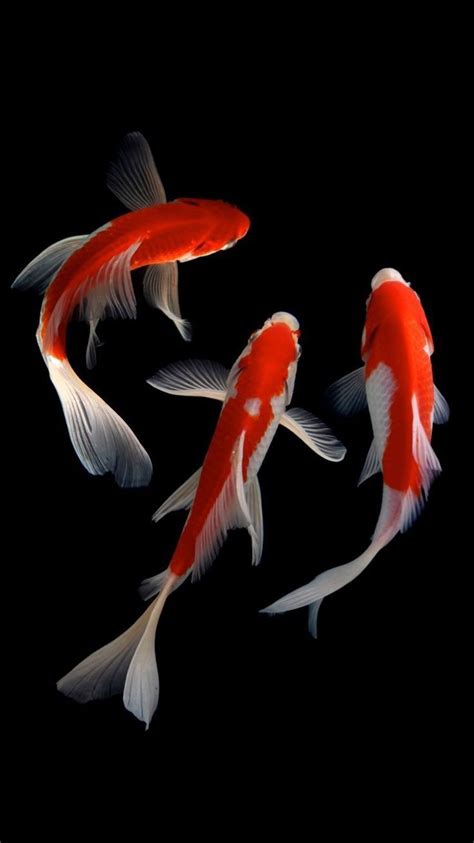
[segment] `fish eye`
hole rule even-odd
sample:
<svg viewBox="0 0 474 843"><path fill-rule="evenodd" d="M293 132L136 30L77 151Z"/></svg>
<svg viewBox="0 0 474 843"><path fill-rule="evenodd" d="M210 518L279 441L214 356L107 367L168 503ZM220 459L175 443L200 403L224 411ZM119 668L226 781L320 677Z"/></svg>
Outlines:
<svg viewBox="0 0 474 843"><path fill-rule="evenodd" d="M232 248L237 243L237 239L233 239L235 240L228 241L222 248L222 250L226 250Z"/></svg>

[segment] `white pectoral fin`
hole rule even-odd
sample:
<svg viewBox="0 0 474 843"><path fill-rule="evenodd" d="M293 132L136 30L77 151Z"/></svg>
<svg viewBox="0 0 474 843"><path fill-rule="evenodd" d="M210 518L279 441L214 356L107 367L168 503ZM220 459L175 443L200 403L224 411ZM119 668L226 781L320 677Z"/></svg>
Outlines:
<svg viewBox="0 0 474 843"><path fill-rule="evenodd" d="M143 283L145 297L151 306L158 308L168 317L172 320L183 338L188 342L191 338L191 326L190 322L182 318L180 309L178 293L178 266L176 261L148 266L145 274Z"/></svg>
<svg viewBox="0 0 474 843"><path fill-rule="evenodd" d="M358 486L362 484L366 480L381 470L380 460L377 453L375 439L373 439L367 455L365 463L358 481Z"/></svg>
<svg viewBox="0 0 474 843"><path fill-rule="evenodd" d="M309 447L316 453L325 459L337 462L342 460L346 453L346 449L325 424L315 416L305 410L298 408L292 408L284 413L281 418L280 424L290 430L304 442Z"/></svg>
<svg viewBox="0 0 474 843"><path fill-rule="evenodd" d="M125 137L119 147L116 159L110 166L107 176L107 186L129 210L136 210L157 204L161 204L167 202L165 191L156 167L150 147L145 138L138 132L132 132Z"/></svg>
<svg viewBox="0 0 474 843"><path fill-rule="evenodd" d="M72 305L78 305L78 316L89 323L90 331L85 361L90 369L95 363L96 354L95 349L99 343L96 332L97 323L106 316L114 318L136 318L136 301L131 274L131 260L141 241L136 241L123 251L115 255L96 270L92 275L88 276L72 291L66 291L59 299L55 307L48 326L46 344L53 340L59 326Z"/></svg>
<svg viewBox="0 0 474 843"><path fill-rule="evenodd" d="M232 460L229 466L229 474L214 504L211 509L202 529L196 539L194 560L192 572L193 581L200 578L214 560L222 545L230 529L241 527L247 528L249 532L253 529L243 481L242 459L245 436L244 431L234 445Z"/></svg>
<svg viewBox="0 0 474 843"><path fill-rule="evenodd" d="M228 372L224 367L217 363L205 360L189 360L171 364L159 370L156 375L146 382L152 386L166 393L188 396L208 397L217 400L223 401L226 393Z"/></svg>
<svg viewBox="0 0 474 843"><path fill-rule="evenodd" d="M200 468L192 475L171 495L165 501L154 514L152 518L155 523L162 519L166 515L171 512L183 509L189 509L193 502L197 489L202 469Z"/></svg>
<svg viewBox="0 0 474 843"><path fill-rule="evenodd" d="M424 493L428 494L429 488L435 475L441 471L441 466L437 457L432 447L419 415L418 404L416 397L414 395L412 400L413 416L413 454L420 470Z"/></svg>
<svg viewBox="0 0 474 843"><path fill-rule="evenodd" d="M418 495L409 490L403 497L402 508L400 520L400 532L405 532L416 520L424 507L429 491L434 479L442 470L438 459L432 447L419 415L418 404L415 394L412 398L413 420L413 456L417 464L420 473L421 489Z"/></svg>
<svg viewBox="0 0 474 843"><path fill-rule="evenodd" d="M391 367L381 361L372 371L366 382L366 390L375 443L376 452L382 459L391 429L391 407L397 387L397 382Z"/></svg>
<svg viewBox="0 0 474 843"><path fill-rule="evenodd" d="M349 416L357 413L363 410L367 407L367 401L364 372L365 367L363 366L346 375L337 381L328 388L326 395L329 402L336 412L344 416Z"/></svg>
<svg viewBox="0 0 474 843"><path fill-rule="evenodd" d="M126 249L113 256L110 260L101 265L99 269L85 280L77 290L80 294L79 309L79 316L87 321L98 321L105 316L113 318L136 318L136 301L131 274L131 263L133 256L140 245L141 241L137 240Z"/></svg>
<svg viewBox="0 0 474 843"><path fill-rule="evenodd" d="M67 238L53 244L42 252L27 265L17 277L13 283L11 288L23 290L36 288L40 293L44 292L60 268L70 256L74 252L84 244L88 238L88 235L81 235Z"/></svg>
<svg viewBox="0 0 474 843"><path fill-rule="evenodd" d="M264 529L263 524L263 514L260 487L257 476L246 483L245 489L250 523L247 528L251 538L252 544L252 565L257 565L260 563L263 549Z"/></svg>
<svg viewBox="0 0 474 843"><path fill-rule="evenodd" d="M448 403L437 387L434 385L434 409L433 422L437 424L442 424L447 422L450 415L450 411Z"/></svg>

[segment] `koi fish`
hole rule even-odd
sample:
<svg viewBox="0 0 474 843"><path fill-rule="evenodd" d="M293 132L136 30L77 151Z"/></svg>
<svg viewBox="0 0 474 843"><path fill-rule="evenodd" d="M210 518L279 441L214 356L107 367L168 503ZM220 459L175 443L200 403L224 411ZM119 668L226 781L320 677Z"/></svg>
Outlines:
<svg viewBox="0 0 474 843"><path fill-rule="evenodd" d="M250 533L253 565L259 564L263 546L263 521L261 497L257 474L279 424L287 427L320 456L333 461L342 460L346 450L319 419L301 409L285 409L291 401L300 349L298 344L299 328L297 320L288 313L280 312L274 314L251 338L229 373L223 366L207 361L191 361L173 364L161 370L149 383L164 392L214 398L225 402L202 467L171 495L155 513L154 520L158 521L171 511L188 508L190 512L168 568L163 572L144 581L141 591L144 599L155 598L143 615L123 634L87 658L58 682L58 690L82 703L123 691L124 706L148 726L158 703L159 683L155 652L155 631L167 597L191 574L193 581L200 577L216 557L230 529L244 526Z"/></svg>
<svg viewBox="0 0 474 843"><path fill-rule="evenodd" d="M19 275L12 286L18 289L35 288L44 293L37 338L40 349L61 402L72 444L83 466L92 474L102 474L111 471L120 486L140 486L149 484L152 471L151 459L135 435L124 421L78 377L68 362L66 347L67 327L75 310L88 322L90 331L86 355L87 367L95 366L98 322L106 316L136 318L136 302L131 276L132 269L148 266L144 279L144 293L149 303L163 311L174 323L185 339L190 339L190 324L181 317L178 296L177 262L187 261L231 247L247 233L250 224L247 215L224 201L186 198L168 202L148 144L140 133L132 133L124 139L116 162L110 167L107 185L131 212L118 217L90 235L71 237L54 244L41 253Z"/></svg>
<svg viewBox="0 0 474 843"><path fill-rule="evenodd" d="M362 338L361 355L364 365L336 382L329 390L335 409L343 415L350 415L368 406L374 435L358 485L381 470L383 478L383 488L381 509L372 540L365 552L349 563L325 571L304 586L295 590L261 611L274 614L309 605L309 631L317 638L317 615L323 599L352 581L397 534L406 531L420 514L435 476L441 471L441 466L431 446L432 424L447 422L449 415L448 404L434 384L430 359L434 349L432 335L418 295L396 270L388 268L379 271L371 281L372 292L367 302L366 322Z"/></svg>

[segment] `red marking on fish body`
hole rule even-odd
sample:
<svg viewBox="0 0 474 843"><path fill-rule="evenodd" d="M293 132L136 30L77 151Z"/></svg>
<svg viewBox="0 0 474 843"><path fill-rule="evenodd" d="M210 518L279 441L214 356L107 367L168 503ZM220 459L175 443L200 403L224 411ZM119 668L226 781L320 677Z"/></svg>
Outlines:
<svg viewBox="0 0 474 843"><path fill-rule="evenodd" d="M273 398L284 394L289 368L297 359L296 333L283 323L278 321L262 331L253 341L247 353L238 360L239 372L235 386L235 394L229 392L203 464L201 476L194 503L170 564L172 572L182 576L193 563L197 538L230 473L234 451L241 435L245 431L243 462L243 481L247 480L249 463L274 419ZM261 400L258 415L252 415L245 407L247 401L256 398Z"/></svg>
<svg viewBox="0 0 474 843"><path fill-rule="evenodd" d="M44 343L49 322L61 298L67 296L67 304L51 345L42 350L60 358L65 358L66 329L75 308L81 299L80 285L98 272L102 266L135 243L140 242L131 262L132 269L146 265L179 260L188 256L198 257L221 249L229 243L238 240L246 234L250 224L247 216L237 208L218 200L177 200L173 202L152 206L120 216L94 234L82 247L72 254L59 271L44 296L39 334Z"/></svg>
<svg viewBox="0 0 474 843"><path fill-rule="evenodd" d="M395 281L387 281L372 292L368 305L362 356L366 362L365 375L366 381L381 362L388 366L393 374L396 386L390 409L390 430L384 451L382 465L384 482L392 488L405 492L411 490L416 496L420 494L420 472L413 455L413 414L412 397L416 396L421 423L430 441L431 439L434 391L431 361L425 348L433 349L433 342L425 314L417 294L406 284Z"/></svg>

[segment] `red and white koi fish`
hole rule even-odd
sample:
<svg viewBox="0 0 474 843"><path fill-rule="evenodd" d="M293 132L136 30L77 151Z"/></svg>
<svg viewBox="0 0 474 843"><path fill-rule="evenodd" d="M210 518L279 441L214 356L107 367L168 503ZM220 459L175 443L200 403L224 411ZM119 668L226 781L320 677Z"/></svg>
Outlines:
<svg viewBox="0 0 474 843"><path fill-rule="evenodd" d="M430 358L434 349L430 328L418 296L395 269L381 269L372 279L372 292L367 302L367 316L362 338L361 356L365 365L334 383L329 392L337 411L349 415L362 409L368 405L374 437L358 484L382 470L383 480L382 506L372 540L367 550L350 563L327 570L306 585L288 594L262 611L270 613L278 613L309 605L309 631L317 637L317 617L322 599L350 582L364 570L380 550L390 542L396 534L409 528L421 512L434 478L442 469L431 445L432 423L445 423L450 415L446 400L434 385Z"/></svg>
<svg viewBox="0 0 474 843"><path fill-rule="evenodd" d="M157 624L167 597L191 572L194 579L198 578L214 560L230 529L243 526L249 531L252 544L252 564L259 564L263 545L263 522L261 497L257 474L279 424L283 424L299 437L315 452L329 460L338 461L344 457L345 449L322 422L304 410L286 408L291 401L300 349L298 344L299 328L297 320L288 313L280 312L275 314L255 333L229 373L222 367L208 361L191 361L167 366L148 382L153 386L168 393L209 397L225 401L203 465L154 513L155 522L173 510L191 509L168 569L143 583L142 594L145 599L158 595L139 620L119 637L84 660L58 683L58 690L82 702L122 692L125 707L148 726L158 703L159 685L155 654L155 635Z"/></svg>
<svg viewBox="0 0 474 843"><path fill-rule="evenodd" d="M180 199L168 202L148 144L140 133L132 133L125 138L116 161L110 168L107 185L131 211L113 220L89 236L70 237L52 245L31 262L15 280L13 287L21 289L34 288L45 292L37 335L39 346L62 405L72 444L84 467L92 474L102 474L111 471L120 486L141 486L149 483L152 471L151 460L139 441L124 421L78 377L69 364L66 349L66 331L74 311L78 308L80 317L89 322L90 330L86 359L89 369L95 364L98 322L106 316L136 318L136 302L130 270L149 265L144 277L144 293L150 304L160 309L173 321L184 338L190 340L190 324L182 319L179 306L177 264L231 247L248 232L249 218L235 207L222 201L198 199Z"/></svg>

